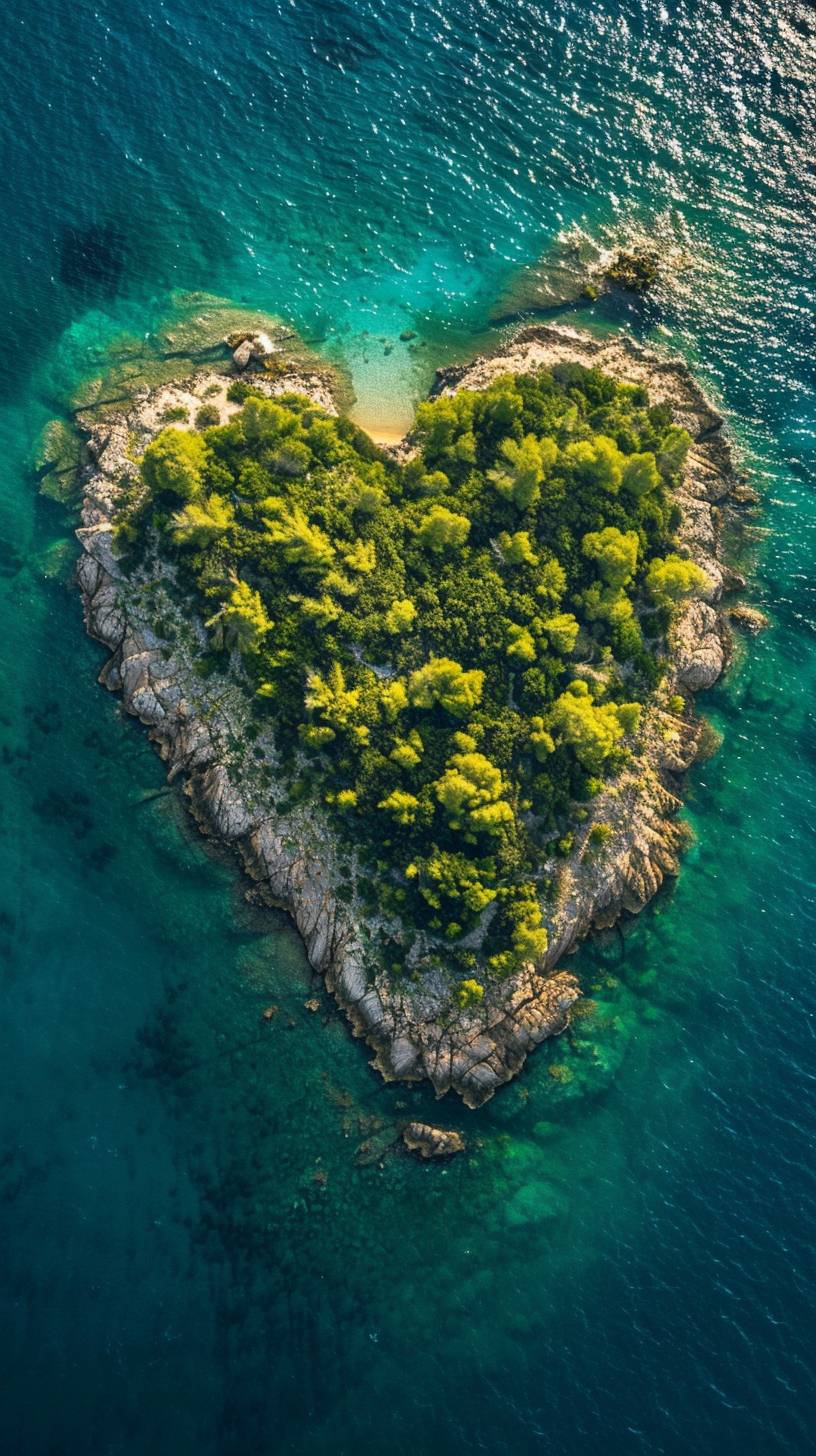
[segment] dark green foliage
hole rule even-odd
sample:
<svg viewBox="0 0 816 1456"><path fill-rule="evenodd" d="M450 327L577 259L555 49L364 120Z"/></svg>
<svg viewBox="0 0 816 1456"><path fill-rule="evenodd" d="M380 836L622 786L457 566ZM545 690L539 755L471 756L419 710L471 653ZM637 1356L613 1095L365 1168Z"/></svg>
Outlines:
<svg viewBox="0 0 816 1456"><path fill-rule="evenodd" d="M220 424L220 412L217 406L213 404L204 404L198 411L195 418L195 422L197 430L203 430Z"/></svg>
<svg viewBox="0 0 816 1456"><path fill-rule="evenodd" d="M485 391L440 398L417 409L415 458L402 467L389 460L349 421L332 419L302 396L260 397L244 379L229 387L244 408L225 425L214 427L206 405L196 419L206 435L166 430L147 448L141 470L147 493L119 528L123 543L152 527L210 629L212 647L247 677L259 718L274 728L291 799L319 796L362 854L377 905L438 934L453 965L451 943L485 916L484 946L468 955L483 977L541 957L547 944L540 913L542 845L568 852L575 800L589 798L626 755L642 702L659 678L671 599L699 583L672 552L675 513L668 488L682 466L688 440L663 406L650 408L644 391L574 365L550 372L498 379Z"/></svg>
<svg viewBox="0 0 816 1456"><path fill-rule="evenodd" d="M249 398L262 396L263 392L248 379L238 378L231 382L227 391L227 398L233 402L242 404Z"/></svg>

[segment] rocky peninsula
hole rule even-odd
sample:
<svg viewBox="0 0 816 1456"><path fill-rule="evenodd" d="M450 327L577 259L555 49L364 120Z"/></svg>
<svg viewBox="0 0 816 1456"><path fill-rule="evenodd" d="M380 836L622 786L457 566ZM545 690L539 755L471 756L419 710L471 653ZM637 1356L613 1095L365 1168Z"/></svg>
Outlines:
<svg viewBox="0 0 816 1456"><path fill-rule="evenodd" d="M262 367L274 345L252 334L233 342L233 362L139 394L109 414L80 416L89 458L82 474L82 552L77 571L88 631L110 652L99 678L145 726L202 830L233 848L261 901L286 908L302 935L310 961L373 1054L373 1064L386 1080L430 1081L439 1097L452 1089L473 1109L518 1073L531 1049L565 1029L581 988L562 960L586 934L642 908L677 869L687 830L677 819L682 777L700 751L702 725L694 713L694 694L713 686L727 664L730 638L723 596L742 584L721 558L722 523L740 486L722 420L683 364L618 336L605 341L555 325L524 330L492 357L438 372L432 398L486 389L499 378L577 364L647 390L651 405L665 405L692 441L675 493L677 550L700 569L705 584L673 613L662 672L628 739L625 758L586 801L558 850L541 865L547 949L511 973L488 980L479 997L457 994L436 965L396 979L376 958L376 933L388 918L360 899L355 858L317 797L297 798L280 778L279 744L253 720L252 699L238 673L200 669L209 642L206 623L188 611L173 566L151 546L135 568L125 569L116 525L134 482L134 464L171 418L180 429L195 428L197 418L225 424L241 409L228 386L250 370L254 393L266 397L305 396L329 416L338 414L330 379L318 370L290 369L281 357L272 371ZM411 457L410 436L397 453Z"/></svg>

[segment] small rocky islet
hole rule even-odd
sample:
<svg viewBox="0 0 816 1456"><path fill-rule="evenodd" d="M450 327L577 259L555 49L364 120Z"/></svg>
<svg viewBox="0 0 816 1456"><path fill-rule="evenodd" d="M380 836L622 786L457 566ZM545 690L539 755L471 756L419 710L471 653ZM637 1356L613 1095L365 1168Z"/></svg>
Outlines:
<svg viewBox="0 0 816 1456"><path fill-rule="evenodd" d="M584 935L643 907L677 866L688 831L676 817L683 774L705 747L693 695L717 681L730 652L728 594L745 583L722 561L722 522L740 509L741 486L721 419L683 364L618 335L605 340L561 325L523 329L491 357L440 371L403 444L382 451L345 416L332 373L288 354L283 340L260 328L231 335L222 361L78 417L85 443L78 577L88 630L112 653L99 678L144 723L203 831L233 846L259 897L292 913L310 956L386 1080L429 1080L439 1097L452 1088L474 1109L517 1073L535 1045L565 1030L581 989L562 959ZM457 1136L418 1125L403 1140L426 1157L459 1151ZM750 630L762 625L741 604L735 613Z"/></svg>

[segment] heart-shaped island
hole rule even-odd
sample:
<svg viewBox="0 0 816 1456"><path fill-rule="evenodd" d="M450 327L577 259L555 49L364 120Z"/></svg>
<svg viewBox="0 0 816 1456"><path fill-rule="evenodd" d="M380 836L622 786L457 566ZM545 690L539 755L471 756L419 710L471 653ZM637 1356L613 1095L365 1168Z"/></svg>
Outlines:
<svg viewBox="0 0 816 1456"><path fill-rule="evenodd" d="M580 936L642 906L677 868L685 831L677 819L679 777L698 753L701 730L691 696L717 680L728 652L722 589L734 583L719 559L720 517L736 480L721 421L684 366L619 336L605 342L567 328L524 330L495 357L442 372L402 446L384 452L337 410L326 376L292 365L265 335L232 339L233 359L183 381L142 393L104 419L89 420L79 575L89 631L113 652L101 678L147 726L205 830L234 846L262 895L292 912L309 954L387 1078L429 1079L440 1096L452 1087L474 1108L517 1072L531 1047L565 1029L580 986L558 963Z"/></svg>

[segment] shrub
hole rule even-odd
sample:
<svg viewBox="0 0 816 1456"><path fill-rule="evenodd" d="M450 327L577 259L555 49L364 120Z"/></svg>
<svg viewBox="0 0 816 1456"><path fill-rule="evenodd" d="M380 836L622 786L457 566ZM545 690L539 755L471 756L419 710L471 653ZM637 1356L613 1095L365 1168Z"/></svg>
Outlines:
<svg viewBox="0 0 816 1456"><path fill-rule="evenodd" d="M195 418L195 425L198 430L203 430L210 427L218 426L220 423L220 412L217 406L211 403L202 405L197 412Z"/></svg>
<svg viewBox="0 0 816 1456"><path fill-rule="evenodd" d="M227 399L234 403L243 404L252 397L259 397L261 393L257 385L253 385L249 380L239 378L232 381L227 390Z"/></svg>
<svg viewBox="0 0 816 1456"><path fill-rule="evenodd" d="M591 829L588 836L588 843L595 849L599 849L609 842L613 836L614 832L612 828L608 823L598 822Z"/></svg>
<svg viewBox="0 0 816 1456"><path fill-rule="evenodd" d="M478 1005L483 1001L485 993L484 986L471 977L460 981L456 995L458 1005L464 1010Z"/></svg>

